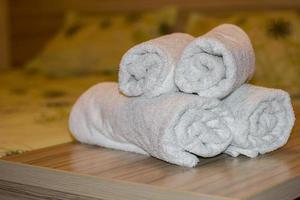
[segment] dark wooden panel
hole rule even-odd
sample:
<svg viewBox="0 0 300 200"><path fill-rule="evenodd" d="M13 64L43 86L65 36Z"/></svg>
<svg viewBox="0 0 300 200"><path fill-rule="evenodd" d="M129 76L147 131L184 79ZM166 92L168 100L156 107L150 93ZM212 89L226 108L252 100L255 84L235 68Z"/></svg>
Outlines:
<svg viewBox="0 0 300 200"><path fill-rule="evenodd" d="M80 11L95 12L109 12L132 11L140 11L159 8L166 6L175 6L179 7L184 10L186 9L189 10L194 9L206 11L210 10L233 10L266 9L299 8L300 4L299 0L229 0L225 1L217 0L155 0L151 1L145 0L89 0L85 1L77 0L54 0L50 1L46 0L29 0L25 1L21 0L11 0L12 4L14 4L14 9L18 12L22 12L39 13L43 12L50 13L58 13L62 11L73 9Z"/></svg>
<svg viewBox="0 0 300 200"><path fill-rule="evenodd" d="M11 62L10 61L10 50L9 23L8 19L9 19L8 9L8 5L7 0L0 0L0 44L0 70L10 67Z"/></svg>

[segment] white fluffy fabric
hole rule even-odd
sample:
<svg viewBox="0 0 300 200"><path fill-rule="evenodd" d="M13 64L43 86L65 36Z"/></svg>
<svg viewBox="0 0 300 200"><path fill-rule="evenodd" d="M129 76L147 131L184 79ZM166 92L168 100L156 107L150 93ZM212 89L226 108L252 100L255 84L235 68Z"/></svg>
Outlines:
<svg viewBox="0 0 300 200"><path fill-rule="evenodd" d="M187 34L181 33L174 33L157 38L140 44L128 50L124 55L120 63L119 76L119 87L121 92L128 96L139 96L154 97L167 92L176 91L177 89L174 82L174 69L185 46L194 39L193 37Z"/></svg>
<svg viewBox="0 0 300 200"><path fill-rule="evenodd" d="M233 132L233 142L225 152L233 156L237 156L241 154L251 157L255 157L259 154L263 154L277 149L284 145L287 141L289 137L294 124L295 118L289 95L284 91L277 89L272 89L254 86L249 84L244 84L225 99L223 101L227 107L231 109L236 120L236 125Z"/></svg>
<svg viewBox="0 0 300 200"><path fill-rule="evenodd" d="M84 143L98 145L105 147L145 154L149 154L158 158L174 164L192 167L196 165L199 161L196 155L206 157L214 156L225 150L231 142L232 136L230 127L232 126L233 120L232 114L223 105L219 100L179 93L165 94L158 97L149 99L142 97L127 97L119 93L117 83L104 83L93 86L78 99L71 112L69 123L70 130L77 140Z"/></svg>
<svg viewBox="0 0 300 200"><path fill-rule="evenodd" d="M175 83L181 91L188 93L196 93L201 96L218 98L220 99L226 96L252 77L255 69L255 55L249 38L245 32L237 26L229 24L223 24L213 29L204 35L197 38L190 43L184 50L181 58L175 71Z"/></svg>

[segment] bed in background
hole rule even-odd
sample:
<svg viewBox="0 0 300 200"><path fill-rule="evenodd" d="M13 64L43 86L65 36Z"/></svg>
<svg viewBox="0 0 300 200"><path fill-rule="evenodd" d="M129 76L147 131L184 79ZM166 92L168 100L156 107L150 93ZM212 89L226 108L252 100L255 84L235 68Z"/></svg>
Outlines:
<svg viewBox="0 0 300 200"><path fill-rule="evenodd" d="M175 31L187 32L196 36L204 33L219 23L233 23L242 27L250 36L253 42L257 57L257 68L253 83L269 87L281 88L290 92L295 103L300 96L300 37L300 2L291 0L285 1L280 0L272 1L228 1L224 3L215 0L211 1L198 1L194 0L173 2L169 1L138 1L134 0L118 1L101 1L91 0L87 1L71 0L58 1L36 0L23 1L19 0L13 0L8 2L11 57L12 69L0 73L0 156L22 153L22 152L72 141L67 128L67 120L70 108L78 96L91 85L101 81L112 81L117 80L118 61L127 48L142 41Z"/></svg>
<svg viewBox="0 0 300 200"><path fill-rule="evenodd" d="M235 23L244 28L253 40L257 56L257 75L254 80L256 84L286 89L292 94L296 117L299 116L299 52L299 1L291 0L231 0L224 2L216 0L157 1L139 0L89 0L85 1L77 0L6 0L9 10L9 32L11 53L13 68L0 72L0 156L6 156L0 160L0 197L7 199L23 198L47 199L51 198L74 199L150 199L294 199L300 196L300 159L299 123L296 122L292 135L287 145L277 151L252 159L248 159L242 156L234 158L222 154L211 159L202 158L198 167L194 169L182 168L150 157L72 142L67 127L69 110L77 97L90 86L98 82L116 80L118 58L124 49L139 41L174 31L185 31L195 35L201 34L217 24L226 22ZM121 40L117 43L111 38L119 36ZM4 38L0 29L0 40Z"/></svg>

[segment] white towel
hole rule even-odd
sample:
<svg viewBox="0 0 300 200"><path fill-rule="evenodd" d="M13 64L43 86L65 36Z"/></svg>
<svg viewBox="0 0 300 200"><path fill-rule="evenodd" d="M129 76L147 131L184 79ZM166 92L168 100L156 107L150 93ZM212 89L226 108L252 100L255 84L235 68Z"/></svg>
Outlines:
<svg viewBox="0 0 300 200"><path fill-rule="evenodd" d="M117 83L102 83L92 87L79 98L73 108L70 116L69 125L71 132L80 142L144 154L149 154L160 159L179 165L191 167L195 166L199 160L196 155L207 157L215 156L225 150L232 140L232 136L230 127L233 122L233 118L231 112L223 106L219 100L202 97L195 95L176 93L162 95L156 98L132 97L127 97L119 93Z"/></svg>
<svg viewBox="0 0 300 200"><path fill-rule="evenodd" d="M139 96L154 97L164 93L177 90L174 81L174 71L175 67L184 47L193 40L193 37L187 34L181 33L173 33L175 34L166 35L140 44L128 50L124 55L120 63L119 76L119 87L121 92L128 96Z"/></svg>
<svg viewBox="0 0 300 200"><path fill-rule="evenodd" d="M223 98L252 77L255 69L255 57L251 42L246 33L236 25L224 24L213 29L204 35L197 38L190 43L184 50L181 58L175 70L175 83L181 91L188 93L196 93L202 96L208 97Z"/></svg>
<svg viewBox="0 0 300 200"><path fill-rule="evenodd" d="M279 148L286 143L290 135L290 133L294 124L295 118L289 95L284 91L277 89L272 89L254 86L249 84L244 84L225 99L223 101L227 107L231 109L236 120L236 124L235 131L233 131L233 140L226 152L227 153L233 156L237 156L241 154L251 157L255 157L259 154L263 154Z"/></svg>

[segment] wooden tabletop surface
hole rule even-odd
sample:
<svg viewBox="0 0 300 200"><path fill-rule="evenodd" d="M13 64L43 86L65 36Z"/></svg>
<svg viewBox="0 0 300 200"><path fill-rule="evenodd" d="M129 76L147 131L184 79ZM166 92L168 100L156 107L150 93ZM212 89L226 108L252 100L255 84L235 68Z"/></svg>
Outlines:
<svg viewBox="0 0 300 200"><path fill-rule="evenodd" d="M16 156L7 157L5 160L61 170L100 177L145 184L152 185L175 190L212 195L237 199L277 199L292 199L296 197L300 197L300 125L297 121L291 136L288 142L283 148L268 154L262 155L254 159L252 159L242 156L235 158L222 154L216 157L207 159L202 159L196 168L189 168L181 167L164 162L160 160L142 155L92 146L84 145L77 143L69 143L29 152ZM296 116L300 117L299 113L297 108Z"/></svg>

